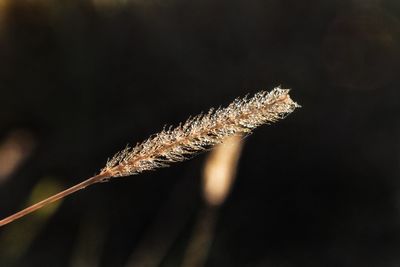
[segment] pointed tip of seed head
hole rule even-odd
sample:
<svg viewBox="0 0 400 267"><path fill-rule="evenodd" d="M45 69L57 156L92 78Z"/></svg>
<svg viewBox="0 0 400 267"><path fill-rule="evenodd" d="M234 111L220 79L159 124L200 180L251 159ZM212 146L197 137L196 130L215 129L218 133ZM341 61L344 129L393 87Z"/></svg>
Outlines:
<svg viewBox="0 0 400 267"><path fill-rule="evenodd" d="M281 85L280 85L276 87L270 92L272 93L276 92L277 93L280 95L285 97L292 104L293 108L301 108L302 106L297 103L298 102L293 101L289 94L292 89L290 88L281 88Z"/></svg>

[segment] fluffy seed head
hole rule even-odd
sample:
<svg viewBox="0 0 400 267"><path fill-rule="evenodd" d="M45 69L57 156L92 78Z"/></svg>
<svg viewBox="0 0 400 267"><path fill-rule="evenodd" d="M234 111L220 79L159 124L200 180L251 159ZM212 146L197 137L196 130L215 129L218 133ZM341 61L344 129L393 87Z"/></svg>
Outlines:
<svg viewBox="0 0 400 267"><path fill-rule="evenodd" d="M208 149L217 144L222 143L225 138L230 136L248 134L258 126L275 122L283 118L300 106L290 98L288 89L275 88L271 92L263 91L256 93L252 98L238 98L225 108L214 109L210 109L208 113L196 116L189 119L184 123L174 128L165 129L132 148L128 147L118 153L111 159L107 163L105 167L101 171L102 174L107 174L111 177L119 177L137 174L147 170L151 170L162 167L165 167L174 162L182 161L200 152Z"/></svg>

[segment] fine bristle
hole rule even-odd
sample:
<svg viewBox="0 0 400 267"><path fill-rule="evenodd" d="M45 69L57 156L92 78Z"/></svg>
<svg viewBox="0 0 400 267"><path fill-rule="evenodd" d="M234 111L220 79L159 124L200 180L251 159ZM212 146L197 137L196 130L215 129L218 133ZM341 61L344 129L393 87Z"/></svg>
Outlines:
<svg viewBox="0 0 400 267"><path fill-rule="evenodd" d="M227 137L237 135L249 134L258 126L275 122L283 118L300 106L290 98L288 89L275 88L270 92L262 91L249 98L236 99L229 106L215 110L211 108L208 113L199 115L189 119L184 123L172 129L166 129L148 139L132 148L127 147L112 158L101 171L101 174L108 174L109 177L120 177L132 175L140 173L144 171L168 166L174 162L182 161L221 142Z"/></svg>

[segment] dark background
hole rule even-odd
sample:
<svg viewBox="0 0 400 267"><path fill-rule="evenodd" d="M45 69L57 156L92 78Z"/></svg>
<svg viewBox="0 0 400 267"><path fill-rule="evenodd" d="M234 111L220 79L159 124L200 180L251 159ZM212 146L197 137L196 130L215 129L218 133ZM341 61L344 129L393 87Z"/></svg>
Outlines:
<svg viewBox="0 0 400 267"><path fill-rule="evenodd" d="M310 1L287 0L249 1L182 0L88 1L26 1L2 0L0 4L0 143L17 130L35 144L29 156L15 171L0 183L0 216L4 217L25 206L32 190L44 177L65 188L95 174L113 154L128 143L133 144L162 129L165 124L176 124L213 106L225 105L235 98L280 85L292 89L290 96L303 106L286 119L273 125L260 127L246 141L239 166L237 180L229 197L220 210L215 233L205 266L400 266L400 78L400 2L396 0ZM124 266L148 235L153 235L157 243L169 238L170 245L162 258L161 266L180 266L198 213L204 205L201 196L201 172L205 154L164 169L93 186L64 199L54 214L31 227L37 215L31 215L0 229L0 266Z"/></svg>

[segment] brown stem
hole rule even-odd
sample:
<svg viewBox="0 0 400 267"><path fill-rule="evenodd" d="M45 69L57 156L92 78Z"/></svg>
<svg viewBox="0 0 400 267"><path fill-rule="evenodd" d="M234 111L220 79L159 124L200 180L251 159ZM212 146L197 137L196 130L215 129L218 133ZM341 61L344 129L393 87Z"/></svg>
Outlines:
<svg viewBox="0 0 400 267"><path fill-rule="evenodd" d="M84 188L90 185L94 184L110 177L109 173L101 173L101 174L91 177L86 180L67 189L54 195L47 198L22 210L5 218L0 221L0 227L5 225L13 221L31 213L51 203L63 198Z"/></svg>

